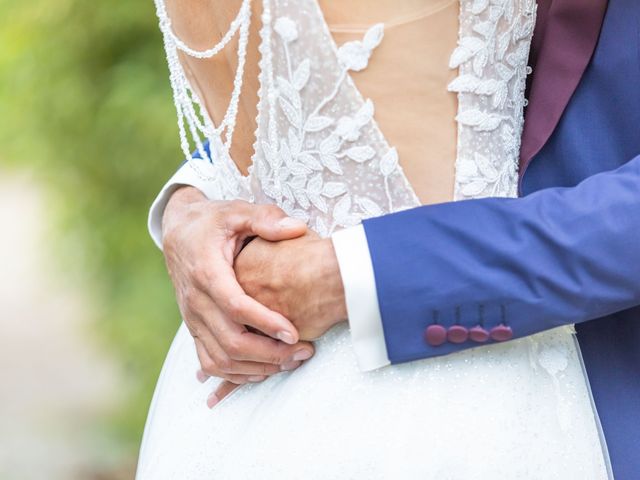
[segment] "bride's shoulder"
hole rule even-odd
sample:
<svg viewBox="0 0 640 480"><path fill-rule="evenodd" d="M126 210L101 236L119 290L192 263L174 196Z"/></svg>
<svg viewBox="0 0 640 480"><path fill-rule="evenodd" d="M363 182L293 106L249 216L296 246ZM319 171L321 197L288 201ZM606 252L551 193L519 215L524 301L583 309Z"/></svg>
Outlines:
<svg viewBox="0 0 640 480"><path fill-rule="evenodd" d="M244 0L156 0L164 3L164 9L158 9L165 39L169 38L174 52L182 68L175 66L178 77L184 76L199 102L215 125L223 125L231 118L235 129L234 141L231 147L231 157L238 160L238 167L245 173L251 158L253 141L252 135L256 128L259 81L259 39L258 22L250 21L244 47L247 55L241 55L242 28L234 28L234 19L245 13L240 9L247 4ZM257 14L260 2L251 3L252 18L259 18ZM232 117L227 117L230 108L235 108L237 113ZM235 88L237 83L242 84L241 92ZM166 25L168 19L170 31Z"/></svg>
<svg viewBox="0 0 640 480"><path fill-rule="evenodd" d="M164 3L169 13L179 13L192 19L196 17L206 15L221 18L233 19L237 14L242 4L242 0L162 0Z"/></svg>
<svg viewBox="0 0 640 480"><path fill-rule="evenodd" d="M173 31L181 40L195 50L205 50L221 41L227 32L232 21L237 15L241 5L241 0L160 0L164 2L167 14L170 18ZM229 63L227 55L216 55L210 59L218 62Z"/></svg>

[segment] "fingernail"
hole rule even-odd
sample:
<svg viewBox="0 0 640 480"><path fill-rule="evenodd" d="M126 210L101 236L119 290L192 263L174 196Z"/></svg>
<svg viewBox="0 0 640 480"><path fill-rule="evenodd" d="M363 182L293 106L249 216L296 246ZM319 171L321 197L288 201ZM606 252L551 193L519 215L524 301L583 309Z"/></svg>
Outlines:
<svg viewBox="0 0 640 480"><path fill-rule="evenodd" d="M296 352L295 353L292 357L294 361L302 361L311 358L312 354L312 352L306 349L303 349Z"/></svg>
<svg viewBox="0 0 640 480"><path fill-rule="evenodd" d="M281 371L288 371L293 370L297 368L301 365L301 361L291 361L281 365L280 368Z"/></svg>
<svg viewBox="0 0 640 480"><path fill-rule="evenodd" d="M208 398L207 401L207 405L210 409L214 407L219 401L219 399L215 393L211 393Z"/></svg>
<svg viewBox="0 0 640 480"><path fill-rule="evenodd" d="M306 226L305 222L301 221L301 220L290 217L285 217L278 222L278 225L282 228L288 229L291 228L298 228L304 226Z"/></svg>
<svg viewBox="0 0 640 480"><path fill-rule="evenodd" d="M250 376L247 378L249 382L260 382L264 380L265 380L266 377L264 376Z"/></svg>
<svg viewBox="0 0 640 480"><path fill-rule="evenodd" d="M199 382L202 383L206 382L209 377L201 370L198 370L196 374L196 377Z"/></svg>
<svg viewBox="0 0 640 480"><path fill-rule="evenodd" d="M277 338L282 341L288 344L294 344L296 343L294 338L292 334L286 331L281 331L277 333Z"/></svg>

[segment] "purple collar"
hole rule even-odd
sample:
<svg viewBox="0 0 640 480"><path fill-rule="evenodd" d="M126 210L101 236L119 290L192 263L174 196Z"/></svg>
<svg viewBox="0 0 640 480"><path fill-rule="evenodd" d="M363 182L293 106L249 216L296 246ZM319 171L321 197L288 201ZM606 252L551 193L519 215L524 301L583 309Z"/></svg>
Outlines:
<svg viewBox="0 0 640 480"><path fill-rule="evenodd" d="M520 161L520 171L522 175L533 157L539 152L554 131L592 56L598 40L608 1L604 0L539 0L539 16L534 35L531 58L534 65L533 79L531 84L523 134Z"/></svg>

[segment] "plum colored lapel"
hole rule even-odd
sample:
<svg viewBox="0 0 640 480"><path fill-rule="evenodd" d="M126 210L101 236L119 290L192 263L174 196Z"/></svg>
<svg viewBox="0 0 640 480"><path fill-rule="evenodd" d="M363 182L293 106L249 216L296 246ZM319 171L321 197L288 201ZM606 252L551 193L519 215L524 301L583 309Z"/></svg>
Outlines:
<svg viewBox="0 0 640 480"><path fill-rule="evenodd" d="M540 44L539 51L535 53L535 69L529 95L529 105L526 112L520 159L520 171L522 175L531 160L541 149L554 131L590 60L596 47L607 6L609 0L552 0L550 5L545 8L543 21L536 26L536 34L540 33L543 37L541 41L534 42L534 47Z"/></svg>

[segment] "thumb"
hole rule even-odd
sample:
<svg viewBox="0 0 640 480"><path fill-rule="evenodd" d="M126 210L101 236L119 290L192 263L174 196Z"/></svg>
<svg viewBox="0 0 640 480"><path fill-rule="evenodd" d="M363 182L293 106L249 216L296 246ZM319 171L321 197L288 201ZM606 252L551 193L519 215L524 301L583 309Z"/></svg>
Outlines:
<svg viewBox="0 0 640 480"><path fill-rule="evenodd" d="M301 220L287 216L284 211L275 206L265 206L258 206L253 213L253 217L251 221L251 229L254 234L266 240L273 241L278 241L291 239L299 237L305 234L307 230L306 223Z"/></svg>

